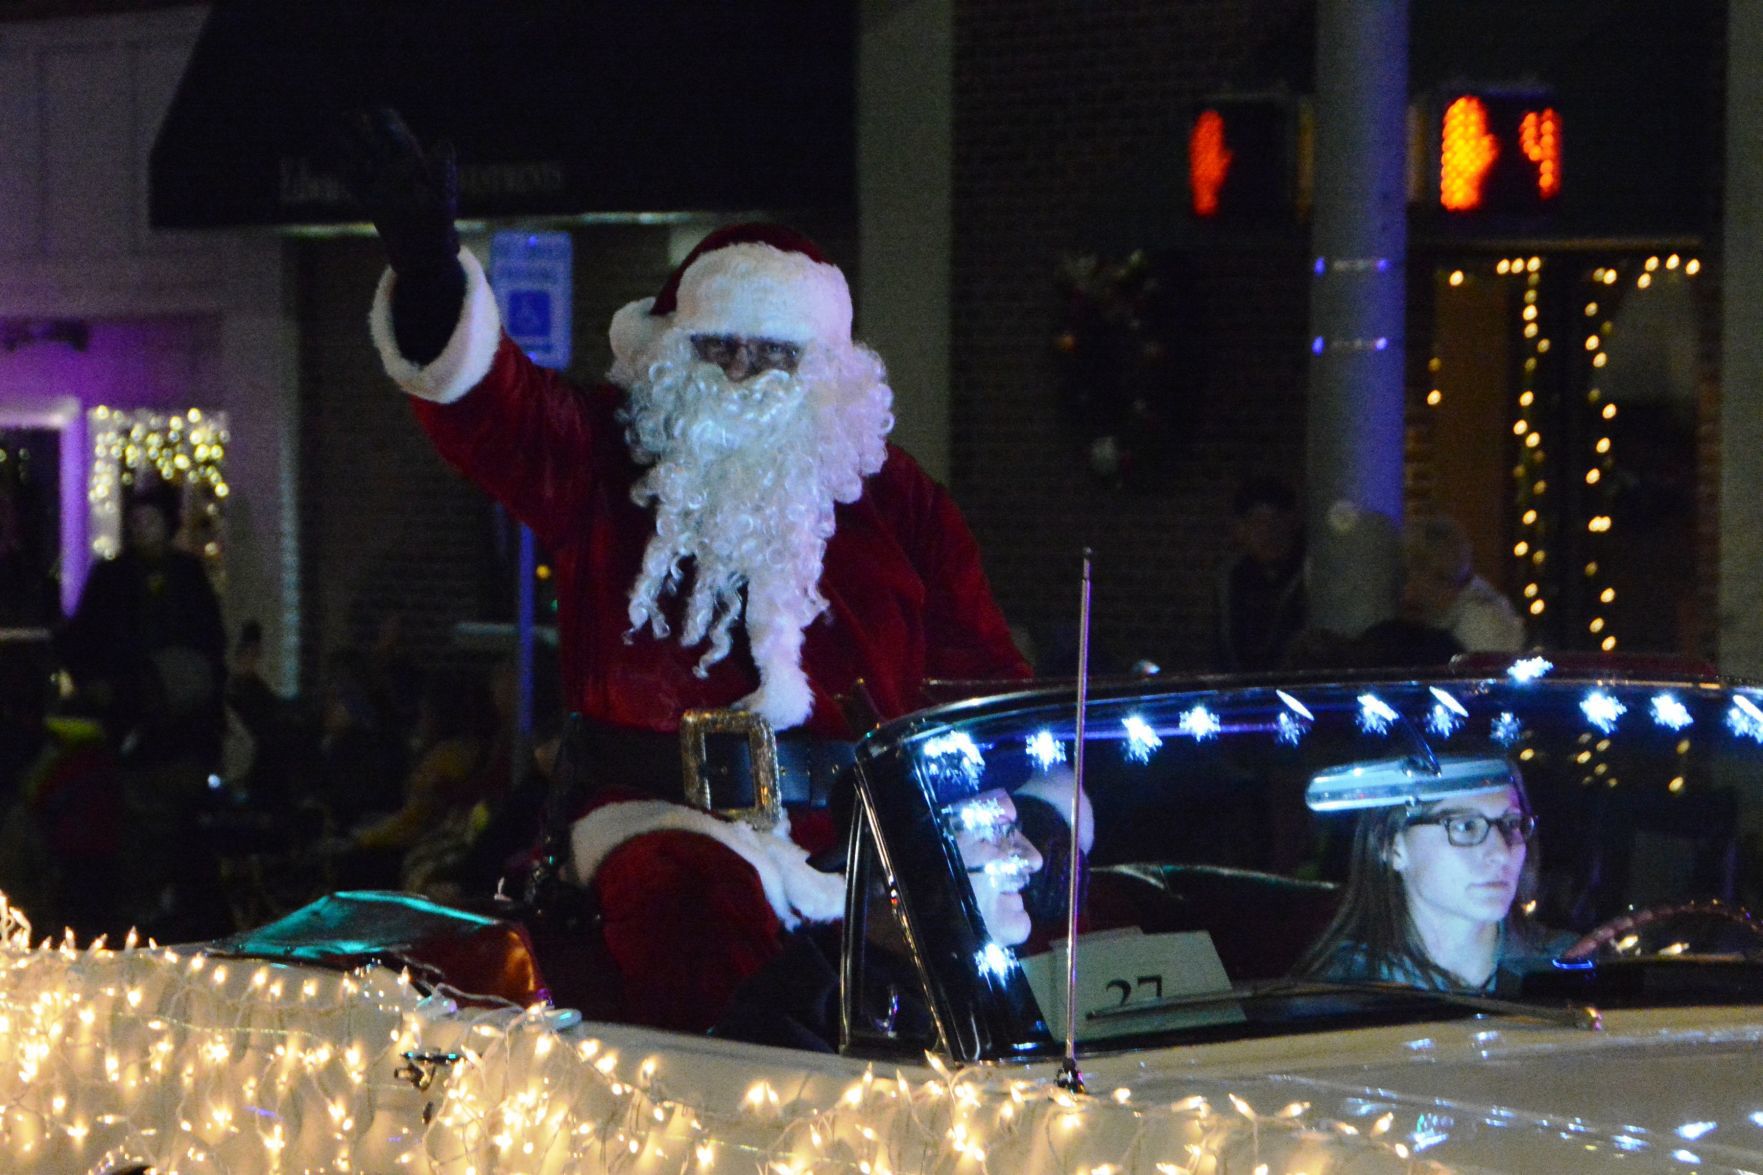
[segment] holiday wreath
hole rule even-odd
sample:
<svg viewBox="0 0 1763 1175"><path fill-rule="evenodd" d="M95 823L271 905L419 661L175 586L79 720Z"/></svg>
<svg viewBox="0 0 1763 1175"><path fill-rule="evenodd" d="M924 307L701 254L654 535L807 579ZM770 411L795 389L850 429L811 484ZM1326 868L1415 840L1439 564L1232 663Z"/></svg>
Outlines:
<svg viewBox="0 0 1763 1175"><path fill-rule="evenodd" d="M1178 271L1170 257L1137 250L1115 262L1092 254L1066 256L1055 279L1063 310L1052 341L1061 409L1081 439L1088 466L1097 478L1117 488L1149 489L1158 484L1167 472L1174 427L1183 410L1177 399L1192 384L1185 302L1176 295Z"/></svg>

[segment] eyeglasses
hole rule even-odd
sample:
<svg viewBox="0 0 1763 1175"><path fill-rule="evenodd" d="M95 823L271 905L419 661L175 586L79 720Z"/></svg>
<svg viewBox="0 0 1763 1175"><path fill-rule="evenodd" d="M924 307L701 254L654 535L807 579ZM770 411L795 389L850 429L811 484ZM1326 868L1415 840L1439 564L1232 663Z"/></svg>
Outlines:
<svg viewBox="0 0 1763 1175"><path fill-rule="evenodd" d="M1010 821L971 835L976 843L966 851L970 852L982 845L996 849L1001 855L988 861L964 861L964 869L967 874L1001 876L1033 873L1038 866L1029 864L1028 853L1034 852L1033 845L1022 832L1019 823Z"/></svg>
<svg viewBox="0 0 1763 1175"><path fill-rule="evenodd" d="M743 336L694 334L690 340L699 361L714 364L727 370L744 356L751 375L771 370L793 373L800 360L802 349L800 345L777 340L747 338Z"/></svg>
<svg viewBox="0 0 1763 1175"><path fill-rule="evenodd" d="M1002 855L986 860L964 862L965 871L970 874L994 874L1017 871L1031 871L1025 859L1025 849L1032 850L1033 846L1022 831L1020 823L1014 818L984 819L985 805L981 805L981 811L972 818L956 817L958 845L964 842L963 854L974 852L983 846L995 850Z"/></svg>
<svg viewBox="0 0 1763 1175"><path fill-rule="evenodd" d="M1409 818L1402 827L1407 828L1423 825L1439 825L1443 827L1449 844L1456 847L1475 847L1485 843L1492 829L1498 827L1507 846L1527 843L1536 831L1536 817L1525 813L1509 813L1497 818L1490 818L1485 815L1447 812Z"/></svg>

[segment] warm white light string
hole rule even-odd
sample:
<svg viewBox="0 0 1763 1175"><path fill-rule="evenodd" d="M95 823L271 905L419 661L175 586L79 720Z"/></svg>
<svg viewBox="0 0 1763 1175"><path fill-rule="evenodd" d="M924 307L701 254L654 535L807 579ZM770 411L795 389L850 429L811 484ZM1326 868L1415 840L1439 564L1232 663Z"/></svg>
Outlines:
<svg viewBox="0 0 1763 1175"><path fill-rule="evenodd" d="M543 1008L463 1006L441 994L423 997L405 976L380 967L345 973L177 950L30 945L30 929L0 900L0 1167L13 1172L103 1170L148 1163L158 1172L427 1171L471 1174L600 1170L642 1172L968 1172L1038 1170L1108 1173L1407 1171L1422 1168L1386 1117L1358 1124L1314 1120L1303 1102L1264 1115L1235 1093L1142 1104L1125 1088L1106 1096L1075 1096L1016 1067L950 1068L933 1056L924 1080L866 1070L853 1079L804 1067L794 1088L757 1080L743 1062L697 1050L689 1037L670 1050L628 1053ZM706 1105L668 1090L669 1068L727 1066L727 1094ZM444 1057L426 1091L399 1073L411 1052Z"/></svg>

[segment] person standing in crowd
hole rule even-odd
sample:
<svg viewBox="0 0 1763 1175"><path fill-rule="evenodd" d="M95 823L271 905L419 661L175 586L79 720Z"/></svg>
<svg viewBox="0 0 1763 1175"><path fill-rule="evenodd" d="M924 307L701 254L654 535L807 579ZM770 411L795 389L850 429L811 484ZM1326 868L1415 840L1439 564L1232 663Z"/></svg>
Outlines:
<svg viewBox="0 0 1763 1175"><path fill-rule="evenodd" d="M200 558L173 545L182 520L178 487L162 482L133 492L125 502L123 551L92 567L73 615L57 635L56 648L83 699L107 719L119 740L131 735L154 737L168 756L190 754L217 762L224 725L223 697L226 645L219 601Z"/></svg>
<svg viewBox="0 0 1763 1175"><path fill-rule="evenodd" d="M365 653L344 648L328 655L318 693L313 769L309 779L309 796L325 813L330 832L340 835L369 820L397 810L403 802L403 781L409 769L410 741L389 715L389 707L374 686L375 678Z"/></svg>
<svg viewBox="0 0 1763 1175"><path fill-rule="evenodd" d="M1247 672L1281 667L1293 640L1306 624L1305 547L1297 494L1287 482L1273 477L1256 477L1245 482L1234 495L1231 506L1233 543L1238 553L1219 571L1216 590L1215 669L1224 672Z"/></svg>
<svg viewBox="0 0 1763 1175"><path fill-rule="evenodd" d="M439 670L430 675L421 700L410 769L404 780L402 804L396 811L369 818L349 834L345 845L356 852L352 864L369 884L401 887L411 852L434 838L462 841L461 824L478 803L498 798L498 788L505 790L505 770L500 780L490 769L498 713L489 682L479 672Z"/></svg>
<svg viewBox="0 0 1763 1175"><path fill-rule="evenodd" d="M99 933L121 934L128 926L128 895L118 881L131 843L118 766L100 725L92 720L53 713L53 658L45 642L32 635L0 633L0 892L42 926L75 928L87 939Z"/></svg>
<svg viewBox="0 0 1763 1175"><path fill-rule="evenodd" d="M280 719L285 703L262 676L263 632L260 621L253 619L242 623L233 648L233 655L224 692L225 700L255 740L261 740L269 736L271 730Z"/></svg>
<svg viewBox="0 0 1763 1175"><path fill-rule="evenodd" d="M1446 631L1468 652L1515 652L1523 649L1525 638L1523 621L1502 593L1474 571L1471 544L1461 525L1448 516L1434 515L1411 523L1404 538L1402 610L1406 619Z"/></svg>
<svg viewBox="0 0 1763 1175"><path fill-rule="evenodd" d="M43 560L31 548L21 511L21 493L12 479L0 475L0 629L50 629L62 621L58 581L44 567Z"/></svg>
<svg viewBox="0 0 1763 1175"><path fill-rule="evenodd" d="M926 679L1027 676L981 568L977 546L948 493L885 439L892 425L892 394L879 356L851 338L852 307L846 278L807 237L777 224L741 224L710 233L652 296L626 305L612 319L609 382L582 390L531 362L506 334L481 266L456 236L457 175L450 151L426 151L390 110L355 119L344 167L389 256L371 315L373 341L438 451L531 529L556 562L564 704L580 714L599 783L651 800L600 805L572 828L569 870L600 893L605 938L634 998L627 1018L674 1027L706 1029L737 984L779 953L781 929L840 915L842 880L813 870L806 857L833 839L824 810L788 823L800 842L747 830L682 806L677 730L688 709L742 707L784 733L783 752L803 763L804 804L820 806L855 733L841 701L856 697L882 718L923 705Z"/></svg>

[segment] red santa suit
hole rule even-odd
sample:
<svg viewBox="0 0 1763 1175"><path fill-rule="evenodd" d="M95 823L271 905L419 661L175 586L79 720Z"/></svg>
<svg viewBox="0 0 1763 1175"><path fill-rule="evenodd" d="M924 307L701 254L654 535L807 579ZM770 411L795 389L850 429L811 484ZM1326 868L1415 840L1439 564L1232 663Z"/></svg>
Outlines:
<svg viewBox="0 0 1763 1175"><path fill-rule="evenodd" d="M552 556L558 593L561 667L567 703L589 719L617 727L674 732L685 709L731 706L762 684L741 623L729 655L698 672L703 649L632 627L628 603L656 525L655 509L633 501L632 488L643 474L618 414L625 392L609 384L583 390L531 362L502 331L493 295L477 262L462 250L468 288L461 321L439 358L419 369L400 355L390 326L390 272L382 282L370 324L388 371L412 396L417 417L443 457L530 527ZM838 701L861 680L883 718L923 706L926 679L1020 677L1028 672L983 575L976 544L950 497L903 452L889 445L880 468L862 482L860 497L837 504L818 583L827 610L803 630L799 661L813 699L802 729L813 737L853 738ZM677 940L652 922L674 906L719 910L741 939L716 948L732 962L715 989L729 988L775 953L777 931L802 919L837 916L811 878L797 878L796 890L820 895L803 907L790 902L787 885L766 878L809 868L786 839L775 845L703 826L714 817L682 808L666 820L589 813L605 826L575 837L577 875L641 912L627 946L628 976L680 971ZM849 300L837 268L787 249L779 255L809 277L814 305L798 315L787 284L760 279L735 293L696 294L676 308L673 292L700 257L721 247L777 238L767 225L710 238L684 263L661 297L628 306L613 323L614 353L627 353L676 317L735 314L723 329L786 338L801 318L810 334L849 333ZM673 992L631 1017L676 1027L707 1028L717 1008L687 1020L682 1010L715 994ZM678 594L657 601L673 632L681 631Z"/></svg>

